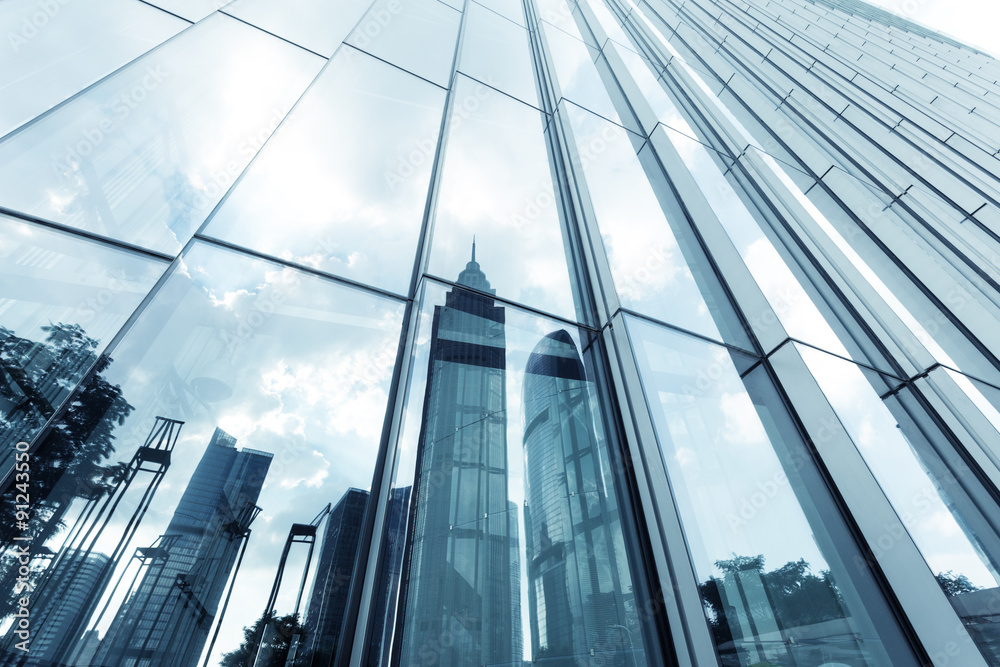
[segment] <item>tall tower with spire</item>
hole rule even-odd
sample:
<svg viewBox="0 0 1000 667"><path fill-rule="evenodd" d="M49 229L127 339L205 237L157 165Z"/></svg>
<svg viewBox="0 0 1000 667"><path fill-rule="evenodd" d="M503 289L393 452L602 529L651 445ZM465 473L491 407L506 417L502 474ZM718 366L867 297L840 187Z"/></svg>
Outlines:
<svg viewBox="0 0 1000 667"><path fill-rule="evenodd" d="M481 293L452 288L434 312L415 487L417 494L405 610L402 664L428 664L428 651L435 653L435 664L447 667L520 664L521 629L516 574L519 570L516 513L509 508L507 462L505 313L488 294L496 294L477 261L474 240L472 257L456 281Z"/></svg>

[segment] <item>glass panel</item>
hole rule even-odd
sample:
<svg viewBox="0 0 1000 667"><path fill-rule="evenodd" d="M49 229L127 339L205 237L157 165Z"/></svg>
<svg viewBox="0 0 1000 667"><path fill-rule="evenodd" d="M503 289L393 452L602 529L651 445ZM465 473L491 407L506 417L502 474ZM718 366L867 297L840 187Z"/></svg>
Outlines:
<svg viewBox="0 0 1000 667"><path fill-rule="evenodd" d="M697 134L665 91L662 80L658 78L649 61L627 48L620 48L614 45L610 45L621 58L626 65L629 73L640 90L644 99L650 106L659 121L665 125L697 140ZM648 131L652 128L644 128Z"/></svg>
<svg viewBox="0 0 1000 667"><path fill-rule="evenodd" d="M474 2L469 2L459 70L465 74L511 95L532 106L539 106L532 61L527 32L513 23Z"/></svg>
<svg viewBox="0 0 1000 667"><path fill-rule="evenodd" d="M451 78L461 13L436 0L375 0L374 4L345 42L366 52L444 87L449 87Z"/></svg>
<svg viewBox="0 0 1000 667"><path fill-rule="evenodd" d="M1000 432L1000 388L956 372L949 369L943 369L979 409L998 432ZM994 453L1000 458L1000 450Z"/></svg>
<svg viewBox="0 0 1000 667"><path fill-rule="evenodd" d="M193 22L199 22L213 12L230 4L230 0L149 0L150 4L160 7L170 12Z"/></svg>
<svg viewBox="0 0 1000 667"><path fill-rule="evenodd" d="M664 126L659 132L670 140L709 203L788 335L838 354L849 356L848 352L805 290L726 178L715 160L720 158L712 155L704 144Z"/></svg>
<svg viewBox="0 0 1000 667"><path fill-rule="evenodd" d="M483 290L495 289L499 295L569 318L576 317L566 254L557 250L565 247L558 203L555 199L543 132L543 116L539 111L464 77L458 77L434 222L429 272L438 277L454 277L468 264L474 237L478 239L478 260L489 279L482 284L464 283Z"/></svg>
<svg viewBox="0 0 1000 667"><path fill-rule="evenodd" d="M588 47L599 50L600 48L586 24L583 18L575 0L571 1L563 0L536 0L536 6L539 20L559 29L564 33L586 43Z"/></svg>
<svg viewBox="0 0 1000 667"><path fill-rule="evenodd" d="M723 665L884 665L908 663L905 653L887 651L885 643L906 647L895 627L879 627L891 617L887 606L869 584L857 586L855 577L868 572L857 568L864 563L797 432L779 429L778 420L790 421L773 387L767 395L740 379L734 354L721 347L630 317L625 318L657 437L698 579L705 613Z"/></svg>
<svg viewBox="0 0 1000 667"><path fill-rule="evenodd" d="M599 52L595 48L544 22L540 22L539 26L543 33L555 69L557 94L603 117L620 124L621 120L594 63L595 58Z"/></svg>
<svg viewBox="0 0 1000 667"><path fill-rule="evenodd" d="M417 488L410 526L399 526L395 541L408 544L408 573L403 578L403 624L397 635L400 665L432 664L457 667L470 665L575 664L643 665L657 663L646 651L634 588L645 589L631 574L604 423L593 380L593 344L582 331L499 304L486 295L428 283L423 293L420 326L401 437L396 493Z"/></svg>
<svg viewBox="0 0 1000 667"><path fill-rule="evenodd" d="M621 26L617 18L604 4L601 0L583 0L594 14L600 27L607 35L610 39L615 40L628 48L634 48L630 39ZM597 32L597 26L591 26L592 32ZM601 44L602 49L606 46Z"/></svg>
<svg viewBox="0 0 1000 667"><path fill-rule="evenodd" d="M231 14L322 55L330 57L372 4L371 0L340 0L333 2L326 0L239 0L229 4L225 9L226 13Z"/></svg>
<svg viewBox="0 0 1000 667"><path fill-rule="evenodd" d="M99 355L166 269L167 263L68 235L0 215L0 481L12 468L15 442L32 440L93 364L99 363Z"/></svg>
<svg viewBox="0 0 1000 667"><path fill-rule="evenodd" d="M0 204L46 218L172 254L181 248L269 136L325 61L236 20L216 14L0 144Z"/></svg>
<svg viewBox="0 0 1000 667"><path fill-rule="evenodd" d="M132 664L138 654L153 664L219 664L222 654L239 650L246 634L282 632L324 639L320 647L301 649L317 665L327 665L340 625L376 458L404 308L401 303L217 248L194 245L99 372L89 377L77 403L30 457L32 509L26 527L14 529L15 495L5 495L1 509L8 521L1 530L3 590L14 591L16 537L30 537L32 659L44 664ZM268 608L268 589L283 566L271 623L260 622ZM3 649L15 653L13 633L4 632ZM3 597L3 614L11 618L13 599ZM270 654L260 654L258 664L272 664ZM316 557L305 559L311 545Z"/></svg>
<svg viewBox="0 0 1000 667"><path fill-rule="evenodd" d="M964 460L955 461L955 444L940 436L931 442L928 428L907 415L907 401L912 400L910 388L903 388L897 397L889 396L883 404L863 371L854 364L813 349L797 346L800 353L935 576L990 664L1000 662L1000 625L995 623L1000 602L1000 542L992 515L996 505L992 495L985 492ZM873 548L877 551L890 548L898 537L886 534ZM984 517L981 507L990 508ZM925 411L924 403L917 410Z"/></svg>
<svg viewBox="0 0 1000 667"><path fill-rule="evenodd" d="M244 246L404 294L409 287L445 101L444 90L346 46L332 60L209 223L206 233Z"/></svg>
<svg viewBox="0 0 1000 667"><path fill-rule="evenodd" d="M526 28L524 13L522 5L519 0L475 0L480 4L498 14L507 18L521 26Z"/></svg>
<svg viewBox="0 0 1000 667"><path fill-rule="evenodd" d="M577 156L580 161L619 299L624 307L715 339L725 340L752 350L751 344L718 280L698 244L690 239L691 232L669 222L634 150L629 133L622 128L569 103L560 107L572 128Z"/></svg>
<svg viewBox="0 0 1000 667"><path fill-rule="evenodd" d="M187 27L188 23L134 0L102 0L86 3L60 1L8 0L0 4L0 33L6 36L9 48L0 50L0 135L4 135Z"/></svg>

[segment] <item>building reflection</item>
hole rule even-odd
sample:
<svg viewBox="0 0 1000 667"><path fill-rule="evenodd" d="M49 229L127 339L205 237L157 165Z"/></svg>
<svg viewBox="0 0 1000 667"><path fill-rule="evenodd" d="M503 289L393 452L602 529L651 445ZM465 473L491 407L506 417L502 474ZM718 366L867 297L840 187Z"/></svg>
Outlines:
<svg viewBox="0 0 1000 667"><path fill-rule="evenodd" d="M180 500L160 543L150 548L154 554L135 590L122 605L95 655L94 663L105 665L159 665L194 666L201 655L238 555L249 535L250 525L259 513L256 503L272 458L270 453L236 448L236 439L217 428Z"/></svg>
<svg viewBox="0 0 1000 667"><path fill-rule="evenodd" d="M403 664L436 664L447 667L520 664L522 654L517 509L508 499L505 311L489 295L495 294L475 258L474 242L472 256L456 282L479 293L458 289L449 290L444 305L435 307L432 325L429 368L425 393L415 487L417 488L405 604L405 619L401 647Z"/></svg>
<svg viewBox="0 0 1000 667"><path fill-rule="evenodd" d="M75 637L86 618L94 599L100 595L110 561L107 555L99 553L91 553L73 549L54 566L51 576L52 583L41 602L32 611L38 629L31 642L27 665L41 665L58 664L63 661L64 647L67 639Z"/></svg>
<svg viewBox="0 0 1000 667"><path fill-rule="evenodd" d="M564 330L548 334L536 345L527 363L524 384L525 523L532 653L537 664L570 667L599 654L602 665L632 665L644 660L635 656L641 642L638 630L627 627L625 594L613 546L616 538L612 527L618 516L606 493L584 365L570 334Z"/></svg>
<svg viewBox="0 0 1000 667"><path fill-rule="evenodd" d="M295 663L317 667L332 664L339 641L363 520L369 497L369 492L351 487L339 500L328 517L317 570L310 596L304 626L304 639L299 650L300 659Z"/></svg>

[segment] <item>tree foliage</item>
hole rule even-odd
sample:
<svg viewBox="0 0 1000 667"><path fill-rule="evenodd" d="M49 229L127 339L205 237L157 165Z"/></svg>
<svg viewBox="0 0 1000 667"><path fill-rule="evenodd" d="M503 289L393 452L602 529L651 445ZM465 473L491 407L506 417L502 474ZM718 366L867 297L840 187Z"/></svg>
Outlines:
<svg viewBox="0 0 1000 667"><path fill-rule="evenodd" d="M699 586L704 604L709 612L710 623L717 642L721 645L740 637L738 629L735 638L733 630L738 627L736 619L727 618L727 614L737 613L737 606L744 607L743 613L749 612L752 617L773 617L779 628L785 630L844 617L841 598L830 571L823 571L818 575L811 573L808 563L803 559L790 562L770 572L765 571L764 555L750 557L734 555L733 559L715 562L716 567L724 574L721 578L713 576ZM757 594L746 591L763 591L764 598Z"/></svg>
<svg viewBox="0 0 1000 667"><path fill-rule="evenodd" d="M949 571L937 574L936 578L939 584L947 595L952 596L981 590L981 588L973 584L966 575L956 574L950 570Z"/></svg>
<svg viewBox="0 0 1000 667"><path fill-rule="evenodd" d="M222 656L219 667L252 667L251 663L257 650L258 642L260 642L259 655L255 663L260 667L284 667L294 636L298 634L301 641L305 636L297 614L278 616L273 612L261 616L252 626L243 627L244 639L239 648ZM264 632L266 625L270 625L268 632Z"/></svg>

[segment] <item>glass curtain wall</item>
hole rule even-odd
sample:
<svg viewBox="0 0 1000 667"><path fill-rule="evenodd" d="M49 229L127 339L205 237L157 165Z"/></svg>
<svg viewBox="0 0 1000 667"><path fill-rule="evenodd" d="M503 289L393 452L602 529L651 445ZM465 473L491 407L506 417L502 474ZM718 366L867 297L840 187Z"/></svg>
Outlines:
<svg viewBox="0 0 1000 667"><path fill-rule="evenodd" d="M106 0L10 0L0 7L0 431L0 664L47 667L615 666L846 667L1000 664L1000 110L994 57L859 0Z"/></svg>

